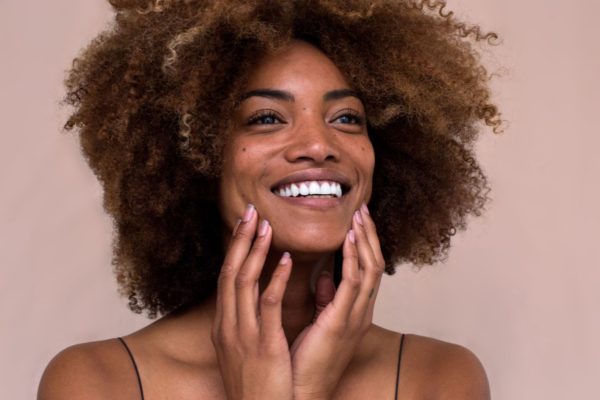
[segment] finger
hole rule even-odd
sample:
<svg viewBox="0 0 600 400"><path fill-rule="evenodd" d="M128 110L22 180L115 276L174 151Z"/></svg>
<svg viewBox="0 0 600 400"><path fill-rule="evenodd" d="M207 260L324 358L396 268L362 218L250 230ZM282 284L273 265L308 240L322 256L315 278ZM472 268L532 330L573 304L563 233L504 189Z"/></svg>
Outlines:
<svg viewBox="0 0 600 400"><path fill-rule="evenodd" d="M271 337L282 329L282 301L291 271L292 261L289 253L285 251L272 275L271 280L261 296L260 303L260 324L261 336L267 337Z"/></svg>
<svg viewBox="0 0 600 400"><path fill-rule="evenodd" d="M235 279L239 269L246 258L252 242L254 235L257 219L255 209L250 203L246 209L244 217L233 236L231 245L227 252L219 275L217 289L217 296L215 320L215 326L219 327L223 324L227 326L232 326L236 325L237 314L236 307Z"/></svg>
<svg viewBox="0 0 600 400"><path fill-rule="evenodd" d="M363 203L360 209L362 218L369 242L375 256L380 273L375 286L374 293L369 302L366 318L369 322L372 321L375 304L384 270L385 270L385 260L382 253L380 243L374 222L365 203Z"/></svg>
<svg viewBox="0 0 600 400"><path fill-rule="evenodd" d="M316 283L315 294L315 314L313 318L313 322L316 321L320 314L327 306L331 302L335 296L336 290L332 275L328 271L324 271L318 278Z"/></svg>
<svg viewBox="0 0 600 400"><path fill-rule="evenodd" d="M371 216L364 201L360 209L362 219L365 228L367 232L368 239L372 249L374 255L380 268L384 268L385 264L385 261L381 251L381 247L376 228L375 224Z"/></svg>
<svg viewBox="0 0 600 400"><path fill-rule="evenodd" d="M358 262L358 255L355 243L355 232L351 229L347 234L343 246L343 250L342 279L340 283L335 296L332 302L334 308L339 310L339 316L345 321L347 321L352 307L360 289L360 276Z"/></svg>
<svg viewBox="0 0 600 400"><path fill-rule="evenodd" d="M242 219L238 218L235 224L231 234L227 248L228 249L230 248L233 242L233 239L237 230L239 226L242 221Z"/></svg>
<svg viewBox="0 0 600 400"><path fill-rule="evenodd" d="M267 220L262 220L258 228L258 235L253 244L247 257L237 275L235 283L236 290L237 312L239 327L242 331L249 329L253 332L256 332L258 328L258 321L257 304L255 298L255 293L259 278L264 266L271 240L272 230Z"/></svg>
<svg viewBox="0 0 600 400"><path fill-rule="evenodd" d="M358 321L356 322L362 322L371 299L376 296L376 291L381 274L380 270L371 247L360 211L356 211L353 218L353 229L356 233L356 245L358 252L359 265L363 272L360 291L352 310L353 314Z"/></svg>

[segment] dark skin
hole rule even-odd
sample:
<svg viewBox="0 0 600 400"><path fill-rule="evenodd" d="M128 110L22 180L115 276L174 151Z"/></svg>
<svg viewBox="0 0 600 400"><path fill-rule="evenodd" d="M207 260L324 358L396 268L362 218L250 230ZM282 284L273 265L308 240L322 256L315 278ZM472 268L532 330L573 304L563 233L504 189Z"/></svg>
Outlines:
<svg viewBox="0 0 600 400"><path fill-rule="evenodd" d="M384 266L376 230L364 204L370 197L375 156L367 134L363 104L353 93L340 71L322 52L303 42L295 42L285 53L265 57L248 82L246 93L264 88L279 92L257 92L241 100L226 149L221 179L220 210L231 237L224 238L228 250L215 297L195 307L173 313L126 337L140 368L146 398L212 399L239 398L342 399L391 398L394 390L399 334L372 324L373 310ZM74 346L60 353L49 365L40 384L39 399L109 398L140 399L130 359L115 339ZM403 352L399 398L430 399L489 399L486 375L475 355L462 347L414 335L407 335ZM319 174L334 171L347 187L341 199L315 199L297 202L277 196L270 189L284 178L306 171ZM342 247L344 259L342 281L336 292L331 275L318 276L323 271L333 272L333 252Z"/></svg>
<svg viewBox="0 0 600 400"><path fill-rule="evenodd" d="M245 93L255 94L242 100L235 116L235 125L225 152L225 159L221 179L220 207L225 223L232 229L248 203L253 203L261 218L268 221L273 230L272 241L260 279L261 292L265 288L281 254L285 251L291 252L293 267L283 300L284 329L290 346L301 330L312 320L315 307L315 293L310 290L321 271L333 272L333 252L341 246L351 226L353 213L370 198L374 158L374 153L367 132L364 106L358 97L341 90L350 89L341 73L326 56L308 44L298 42L286 53L266 58L250 78ZM292 173L307 171L335 171L346 177L350 189L341 202L332 207L315 204L308 206L285 201L271 192L271 186ZM384 263L379 249L375 248L379 266ZM260 89L276 89L274 93L256 92Z"/></svg>

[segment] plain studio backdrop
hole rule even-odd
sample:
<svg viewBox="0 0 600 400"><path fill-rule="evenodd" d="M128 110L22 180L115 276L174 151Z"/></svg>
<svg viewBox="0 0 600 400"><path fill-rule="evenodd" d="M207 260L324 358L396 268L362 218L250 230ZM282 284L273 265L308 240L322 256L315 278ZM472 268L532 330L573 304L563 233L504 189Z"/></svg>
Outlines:
<svg viewBox="0 0 600 400"><path fill-rule="evenodd" d="M454 236L448 260L417 272L409 265L402 265L394 276L384 275L373 322L390 329L429 336L464 345L476 353L487 370L493 399L599 399L600 355L600 278L598 249L600 152L600 96L599 1L450 0L449 7L460 17L500 34L503 44L483 51L489 69L501 75L493 82L497 100L509 125L502 136L483 131L477 150L482 168L489 178L492 198L483 217L470 219L468 229ZM147 318L129 312L126 299L118 297L110 263L111 222L102 209L102 190L81 156L74 135L59 133L67 115L57 104L63 95L62 81L73 57L112 17L106 0L0 0L0 183L0 399L34 399L41 374L51 357L70 344L121 336L148 324Z"/></svg>

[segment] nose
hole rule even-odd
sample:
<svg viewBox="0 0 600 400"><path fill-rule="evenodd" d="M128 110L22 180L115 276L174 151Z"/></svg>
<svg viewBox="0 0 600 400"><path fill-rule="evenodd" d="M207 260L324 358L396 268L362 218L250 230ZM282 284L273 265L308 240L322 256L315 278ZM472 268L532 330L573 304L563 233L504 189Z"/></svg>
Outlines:
<svg viewBox="0 0 600 400"><path fill-rule="evenodd" d="M289 162L308 161L320 164L329 161L335 161L339 160L339 150L335 140L334 133L330 131L325 122L321 118L315 117L307 117L295 130L291 136L290 141L286 147L285 156Z"/></svg>

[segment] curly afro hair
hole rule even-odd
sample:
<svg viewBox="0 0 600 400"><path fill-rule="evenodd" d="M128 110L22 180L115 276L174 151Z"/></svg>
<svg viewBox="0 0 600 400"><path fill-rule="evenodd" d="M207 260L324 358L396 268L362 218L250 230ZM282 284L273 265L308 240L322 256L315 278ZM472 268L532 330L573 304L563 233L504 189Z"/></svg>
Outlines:
<svg viewBox="0 0 600 400"><path fill-rule="evenodd" d="M311 43L331 58L361 97L368 117L368 131L375 150L376 164L373 181L373 194L369 207L378 228L387 274L392 275L398 263L409 262L418 267L444 260L457 229L464 230L468 214L481 215L490 190L486 178L474 157L473 146L481 126L488 125L497 134L502 123L498 109L490 100L489 78L475 46L498 39L494 33L482 34L478 26L468 26L457 20L442 1L376 0L109 0L117 15L110 27L98 36L75 59L65 81L67 92L64 102L74 108L64 128L78 131L82 152L104 189L103 207L114 218L113 263L122 295L128 296L130 309L153 318L182 306L200 303L214 293L223 256L222 225L216 199L223 145L228 131L222 117L232 112L244 83L263 52L277 52L296 38Z"/></svg>

